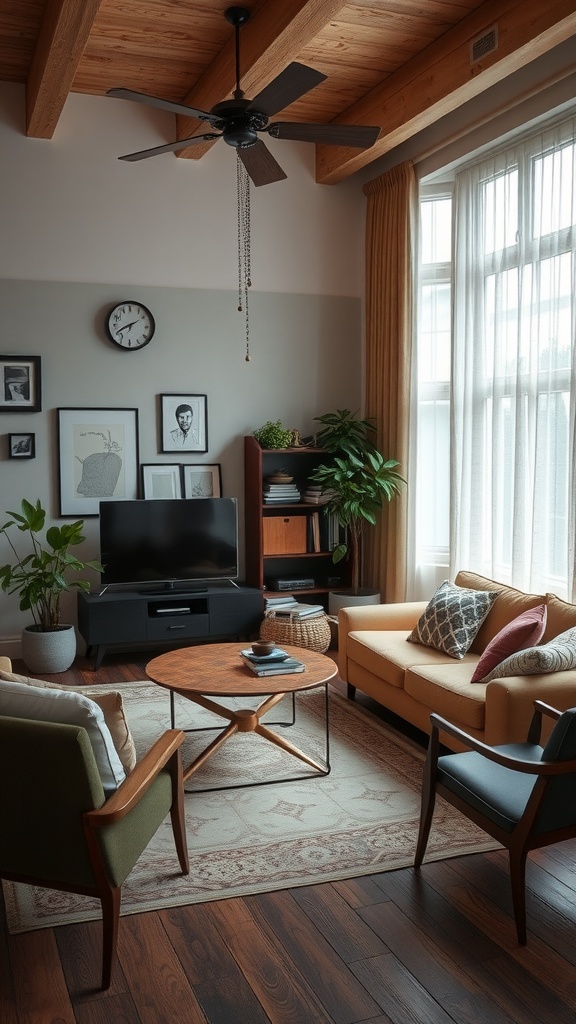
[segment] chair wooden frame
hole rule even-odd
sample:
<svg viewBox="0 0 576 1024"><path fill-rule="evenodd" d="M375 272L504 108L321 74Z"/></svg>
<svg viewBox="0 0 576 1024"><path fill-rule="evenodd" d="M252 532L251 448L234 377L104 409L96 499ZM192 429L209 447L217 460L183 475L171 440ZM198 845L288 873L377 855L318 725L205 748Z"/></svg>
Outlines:
<svg viewBox="0 0 576 1024"><path fill-rule="evenodd" d="M541 848L576 836L576 824L544 832L535 833L534 828L540 810L546 798L551 781L558 776L576 772L576 759L560 761L535 761L512 756L497 747L493 748L476 739L437 714L431 714L431 732L423 780L420 824L414 863L414 868L419 869L423 861L431 827L437 794L464 814L508 850L513 905L518 941L521 946L527 943L525 877L527 853L531 850ZM536 782L522 814L512 830L507 831L438 781L438 759L440 755L440 733L447 734L457 739L469 749L477 752L489 760L513 771L536 776ZM535 711L527 738L529 744L539 744L543 714L557 721L563 713L537 699L534 703ZM447 754L446 757L466 755Z"/></svg>
<svg viewBox="0 0 576 1024"><path fill-rule="evenodd" d="M73 892L98 898L101 902L103 938L102 953L102 990L110 987L117 945L121 898L121 885L115 885L109 877L98 840L98 831L123 819L131 812L153 784L162 769L167 767L171 778L172 798L170 809L171 822L179 863L183 874L189 874L189 862L185 829L182 767L180 749L184 736L182 730L167 730L152 746L121 785L99 808L85 812L82 817L89 859L96 883L93 887L50 882L13 872L2 872L2 877L10 880L43 887Z"/></svg>

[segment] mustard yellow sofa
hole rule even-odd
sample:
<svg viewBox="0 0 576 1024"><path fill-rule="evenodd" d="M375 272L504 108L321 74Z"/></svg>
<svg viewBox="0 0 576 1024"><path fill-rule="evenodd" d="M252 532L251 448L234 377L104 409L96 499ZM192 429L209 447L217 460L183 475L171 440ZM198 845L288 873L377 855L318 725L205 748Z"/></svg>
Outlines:
<svg viewBox="0 0 576 1024"><path fill-rule="evenodd" d="M353 699L358 689L425 733L430 732L430 713L436 712L475 737L491 745L525 740L537 698L563 711L576 705L576 669L539 674L521 675L472 683L471 676L488 643L509 623L525 611L546 603L546 624L541 643L545 644L576 625L576 606L551 594L528 594L468 571L461 571L453 581L458 587L498 593L468 652L459 661L434 648L406 641L427 606L427 601L350 607L339 610L338 633L339 676L348 684L348 694ZM457 751L462 748L448 736L442 736L446 745Z"/></svg>

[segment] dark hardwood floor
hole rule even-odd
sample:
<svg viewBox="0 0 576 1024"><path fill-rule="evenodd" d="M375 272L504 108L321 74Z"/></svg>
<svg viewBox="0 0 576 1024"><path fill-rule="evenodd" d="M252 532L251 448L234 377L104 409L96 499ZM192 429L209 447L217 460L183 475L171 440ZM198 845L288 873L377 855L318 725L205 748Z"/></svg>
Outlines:
<svg viewBox="0 0 576 1024"><path fill-rule="evenodd" d="M528 870L528 946L518 947L511 910L506 854L503 850L424 865L418 875L411 868L339 882L125 917L120 924L119 957L111 990L102 994L97 988L100 965L100 923L92 922L10 936L0 913L0 1024L7 1024L279 1024L573 1024L576 1020L576 840L530 855ZM52 679L72 685L143 679L147 655L108 655L97 674L82 657L70 671Z"/></svg>

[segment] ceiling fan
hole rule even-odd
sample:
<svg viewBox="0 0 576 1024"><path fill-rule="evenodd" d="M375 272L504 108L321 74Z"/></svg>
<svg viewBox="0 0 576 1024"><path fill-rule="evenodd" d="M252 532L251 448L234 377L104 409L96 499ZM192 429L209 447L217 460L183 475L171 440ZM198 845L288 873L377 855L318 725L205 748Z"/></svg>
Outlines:
<svg viewBox="0 0 576 1024"><path fill-rule="evenodd" d="M108 91L107 95L117 98L130 100L208 122L213 131L123 156L121 160L134 161L185 148L199 142L221 138L235 148L250 178L257 187L284 179L286 175L262 140L258 138L258 133L266 133L274 138L305 142L363 148L371 148L379 134L381 128L339 124L322 124L291 122L269 122L269 118L294 102L328 77L316 70L295 62L290 64L252 100L246 98L240 86L239 29L249 20L250 12L246 7L234 6L225 10L225 18L235 29L235 68L236 86L232 98L216 104L209 112L123 88L115 88Z"/></svg>

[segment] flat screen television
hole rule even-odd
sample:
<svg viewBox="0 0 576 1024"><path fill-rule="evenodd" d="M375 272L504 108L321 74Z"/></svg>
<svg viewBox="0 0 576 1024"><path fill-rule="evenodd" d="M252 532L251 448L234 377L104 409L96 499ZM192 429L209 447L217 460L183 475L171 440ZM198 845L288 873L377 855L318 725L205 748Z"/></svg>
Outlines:
<svg viewBox="0 0 576 1024"><path fill-rule="evenodd" d="M232 580L238 577L238 546L237 503L235 498L197 498L193 499L152 499L105 501L100 503L100 559L104 567L101 577L102 586L152 584L167 590L186 583L193 584L218 580Z"/></svg>

